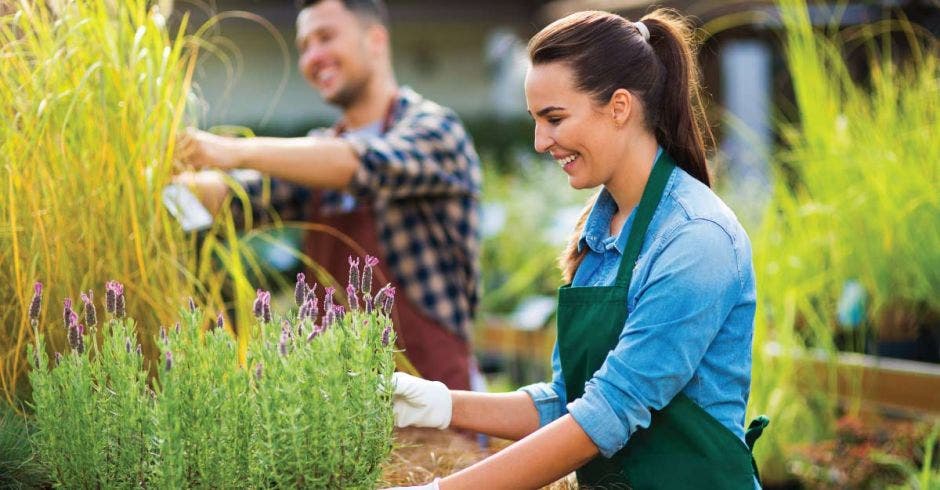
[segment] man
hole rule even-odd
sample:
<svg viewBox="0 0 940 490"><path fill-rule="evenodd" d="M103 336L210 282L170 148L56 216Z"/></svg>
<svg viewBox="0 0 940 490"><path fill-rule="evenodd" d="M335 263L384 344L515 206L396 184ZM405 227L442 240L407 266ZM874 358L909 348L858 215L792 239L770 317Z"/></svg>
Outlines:
<svg viewBox="0 0 940 490"><path fill-rule="evenodd" d="M424 378L441 381L453 389L470 389L471 355L468 340L478 295L478 202L481 178L478 156L458 117L451 111L425 99L407 87L398 87L392 68L386 8L380 0L308 0L301 3L297 23L300 72L326 101L342 109L342 118L332 129L316 131L303 138L226 138L191 129L180 139L180 160L199 168L229 169L249 167L277 179L270 204L277 206L280 200L301 207L301 218L333 227L354 240L369 253L380 257L380 271L398 290L393 317L405 354ZM346 277L348 255L357 255L340 239L325 233L309 233L303 250L339 280ZM218 209L226 192L219 176L202 173L195 178L208 207Z"/></svg>

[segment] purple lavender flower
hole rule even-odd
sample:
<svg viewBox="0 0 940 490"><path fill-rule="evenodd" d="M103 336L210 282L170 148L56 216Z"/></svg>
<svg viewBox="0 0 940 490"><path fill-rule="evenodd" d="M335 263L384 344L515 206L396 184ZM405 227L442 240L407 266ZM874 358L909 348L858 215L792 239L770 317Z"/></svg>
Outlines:
<svg viewBox="0 0 940 490"><path fill-rule="evenodd" d="M270 302L270 293L267 292L266 301L263 306L262 311L262 322L267 324L272 322L272 315L269 300Z"/></svg>
<svg viewBox="0 0 940 490"><path fill-rule="evenodd" d="M260 289L256 289L256 298L253 304L253 314L256 318L260 320L262 316L263 312L263 302L264 290Z"/></svg>
<svg viewBox="0 0 940 490"><path fill-rule="evenodd" d="M194 299L192 297L188 297L188 305L191 313L196 313L197 309Z"/></svg>
<svg viewBox="0 0 940 490"><path fill-rule="evenodd" d="M258 289L256 295L256 299L253 305L253 314L258 320L264 323L271 323L270 298L270 293L261 289Z"/></svg>
<svg viewBox="0 0 940 490"><path fill-rule="evenodd" d="M331 287L326 287L325 290L324 302L323 307L325 312L331 311L334 305L333 297L335 292L335 288Z"/></svg>
<svg viewBox="0 0 940 490"><path fill-rule="evenodd" d="M94 327L97 323L96 309L93 302L93 291L89 290L87 294L81 292L80 296L83 303L83 307L85 319L85 323L90 327Z"/></svg>
<svg viewBox="0 0 940 490"><path fill-rule="evenodd" d="M163 342L165 345L169 343L168 339L167 332L165 327L161 325L160 328L159 333L159 337L162 343Z"/></svg>
<svg viewBox="0 0 940 490"><path fill-rule="evenodd" d="M299 315L301 320L308 319L312 321L312 322L316 322L318 315L319 315L318 300L315 296L310 296L306 301L302 307Z"/></svg>
<svg viewBox="0 0 940 490"><path fill-rule="evenodd" d="M76 352L80 354L84 352L84 345L82 333L84 329L82 325L76 321L74 321L69 325L68 336L68 341L71 348Z"/></svg>
<svg viewBox="0 0 940 490"><path fill-rule="evenodd" d="M350 311L359 311L359 300L356 289L352 284L349 284L346 289L347 294L350 308Z"/></svg>
<svg viewBox="0 0 940 490"><path fill-rule="evenodd" d="M215 325L215 328L222 330L224 329L224 318L222 313L220 312L217 317Z"/></svg>
<svg viewBox="0 0 940 490"><path fill-rule="evenodd" d="M314 283L312 287L307 288L304 296L304 300L305 302L316 295L316 293L317 283Z"/></svg>
<svg viewBox="0 0 940 490"><path fill-rule="evenodd" d="M332 327L336 319L334 310L331 309L326 311L323 318L323 322L322 326L325 331L328 328Z"/></svg>
<svg viewBox="0 0 940 490"><path fill-rule="evenodd" d="M31 322L34 326L38 325L38 322L41 310L42 291L43 287L42 283L37 281L34 285L34 294L31 300L28 310L28 315Z"/></svg>
<svg viewBox="0 0 940 490"><path fill-rule="evenodd" d="M267 291L259 290L259 297L256 301L260 300L260 320L264 323L270 323L272 319L270 304L271 293Z"/></svg>
<svg viewBox="0 0 940 490"><path fill-rule="evenodd" d="M379 262L377 258L366 254L361 283L361 290L364 295L371 295L372 283L373 269Z"/></svg>
<svg viewBox="0 0 940 490"><path fill-rule="evenodd" d="M166 371L170 371L172 369L173 365L173 356L171 351L167 351L165 354L165 369Z"/></svg>
<svg viewBox="0 0 940 490"><path fill-rule="evenodd" d="M334 320L338 322L339 321L340 321L344 318L345 314L345 308L339 305L337 305L333 307Z"/></svg>
<svg viewBox="0 0 940 490"><path fill-rule="evenodd" d="M278 348L279 354L282 356L287 356L289 348L290 334L290 329L282 329L282 331L279 339Z"/></svg>
<svg viewBox="0 0 940 490"><path fill-rule="evenodd" d="M127 354L130 354L132 351L132 345L130 339L131 338L125 338L125 350Z"/></svg>
<svg viewBox="0 0 940 490"><path fill-rule="evenodd" d="M386 289L391 286L389 285L385 285L376 292L374 296L372 296L374 303L374 304L379 305L382 303Z"/></svg>
<svg viewBox="0 0 940 490"><path fill-rule="evenodd" d="M384 300L382 305L382 309L385 315L391 315L392 308L394 303L395 293L395 288L388 285L385 291Z"/></svg>
<svg viewBox="0 0 940 490"><path fill-rule="evenodd" d="M124 292L124 286L121 284L115 281L113 285L116 298L115 307L115 317L122 319L126 317L126 306Z"/></svg>
<svg viewBox="0 0 940 490"><path fill-rule="evenodd" d="M359 265L360 261L359 257L354 258L350 255L348 258L349 268L348 285L355 289L360 283Z"/></svg>
<svg viewBox="0 0 940 490"><path fill-rule="evenodd" d="M142 348L141 344L137 344L136 351L135 351L138 356L142 356Z"/></svg>
<svg viewBox="0 0 940 490"><path fill-rule="evenodd" d="M383 329L381 341L383 346L388 346L390 341L391 325L391 323L388 323L384 329Z"/></svg>
<svg viewBox="0 0 940 490"><path fill-rule="evenodd" d="M174 329L176 335L179 335L181 331L181 325L179 321L177 321Z"/></svg>
<svg viewBox="0 0 940 490"><path fill-rule="evenodd" d="M371 296L364 294L363 297L364 305L364 309L365 313L370 314L372 313L373 309L373 300Z"/></svg>
<svg viewBox="0 0 940 490"><path fill-rule="evenodd" d="M296 304L299 307L303 305L308 288L305 280L305 276L302 272L297 274L296 278L297 278L294 295Z"/></svg>
<svg viewBox="0 0 940 490"><path fill-rule="evenodd" d="M62 358L62 354L60 352L56 351L54 354L55 366L59 366L61 362Z"/></svg>
<svg viewBox="0 0 940 490"><path fill-rule="evenodd" d="M64 324L67 329L69 328L72 322L73 313L72 306L72 301L70 298L66 298L63 303L64 303L63 314L63 318Z"/></svg>
<svg viewBox="0 0 940 490"><path fill-rule="evenodd" d="M106 300L105 304L106 308L106 313L113 316L116 311L117 293L117 289L116 285L119 284L115 281L108 281L105 286L106 288Z"/></svg>
<svg viewBox="0 0 940 490"><path fill-rule="evenodd" d="M263 364L259 361L256 365L254 374L256 379L260 381L262 379L263 371Z"/></svg>

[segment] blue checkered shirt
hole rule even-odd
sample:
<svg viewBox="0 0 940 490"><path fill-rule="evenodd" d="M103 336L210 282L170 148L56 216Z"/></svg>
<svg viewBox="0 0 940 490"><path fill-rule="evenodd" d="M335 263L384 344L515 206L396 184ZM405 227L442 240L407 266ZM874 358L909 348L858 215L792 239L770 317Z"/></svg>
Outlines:
<svg viewBox="0 0 940 490"><path fill-rule="evenodd" d="M386 264L410 300L431 318L462 338L468 338L479 297L479 205L481 182L480 162L470 137L454 112L422 97L408 87L402 87L392 107L386 131L378 136L353 132L340 135L351 143L360 158L361 165L346 189L342 192L322 191L322 214L341 213L350 209L351 199L368 198L372 203L377 226L377 236ZM305 220L304 206L311 196L311 189L272 179L270 192L263 192L260 184L247 185L256 221L266 221L264 210L274 208L282 220ZM311 135L335 134L335 130L314 130Z"/></svg>

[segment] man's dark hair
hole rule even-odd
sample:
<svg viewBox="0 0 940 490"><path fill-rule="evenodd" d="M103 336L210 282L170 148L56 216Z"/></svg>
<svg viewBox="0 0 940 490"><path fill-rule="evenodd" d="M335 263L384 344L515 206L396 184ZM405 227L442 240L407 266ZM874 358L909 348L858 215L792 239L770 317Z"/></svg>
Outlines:
<svg viewBox="0 0 940 490"><path fill-rule="evenodd" d="M389 17L387 8L383 0L338 0L343 4L345 8L353 13L362 19L377 22L386 27L389 27ZM320 3L325 0L296 0L296 5L299 10Z"/></svg>

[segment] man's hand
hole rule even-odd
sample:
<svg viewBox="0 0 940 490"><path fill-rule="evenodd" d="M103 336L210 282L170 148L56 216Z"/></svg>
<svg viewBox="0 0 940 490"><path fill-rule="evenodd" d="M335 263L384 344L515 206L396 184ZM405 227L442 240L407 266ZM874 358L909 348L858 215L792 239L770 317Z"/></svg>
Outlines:
<svg viewBox="0 0 940 490"><path fill-rule="evenodd" d="M178 134L176 156L181 163L199 169L211 168L225 170L237 168L241 165L244 141L240 139L215 135L211 133L188 127L184 133Z"/></svg>
<svg viewBox="0 0 940 490"><path fill-rule="evenodd" d="M221 208L229 192L229 187L225 182L222 175L218 172L208 171L200 172L185 172L178 175L173 178L173 183L182 185L194 192L201 202L206 208L210 214L215 215Z"/></svg>
<svg viewBox="0 0 940 490"><path fill-rule="evenodd" d="M396 427L425 427L441 429L446 429L450 424L452 413L452 398L449 390L442 382L424 380L401 372L397 372L393 374L394 393L393 397L395 421Z"/></svg>

